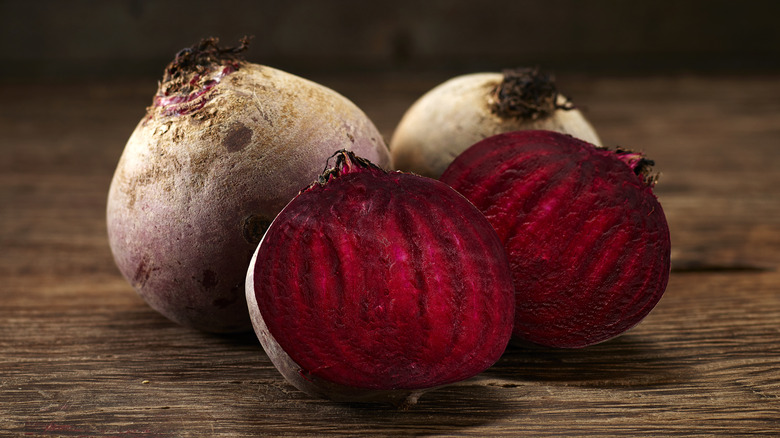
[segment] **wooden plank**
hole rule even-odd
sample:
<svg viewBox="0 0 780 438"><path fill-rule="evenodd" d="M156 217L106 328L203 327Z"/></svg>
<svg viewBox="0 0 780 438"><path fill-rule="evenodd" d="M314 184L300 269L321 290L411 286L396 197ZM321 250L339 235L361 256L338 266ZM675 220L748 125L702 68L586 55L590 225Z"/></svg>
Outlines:
<svg viewBox="0 0 780 438"><path fill-rule="evenodd" d="M3 324L13 330L13 343L3 345L3 398L5 402L4 430L38 433L68 431L76 434L162 436L248 436L257 432L292 436L349 435L362 432L388 436L417 433L448 434L472 433L478 436L512 436L529 431L540 435L709 433L776 432L780 409L780 346L776 326L780 318L777 274L722 274L675 276L663 301L645 322L624 337L588 349L571 351L512 347L496 366L478 377L423 396L419 405L405 412L382 406L345 405L310 399L283 382L250 335L235 337L206 335L172 325L139 302L133 306L92 309L18 311ZM750 299L746 301L745 288L750 288Z"/></svg>
<svg viewBox="0 0 780 438"><path fill-rule="evenodd" d="M778 130L780 123L780 82L773 78L567 78L572 90L588 104L590 117L608 144L637 144L655 157L664 173L657 190L672 228L675 268L665 297L646 320L621 338L579 351L512 346L495 367L472 379L424 395L417 406L404 411L385 406L340 404L310 398L286 384L265 356L253 335L215 336L179 327L147 307L114 268L105 234L104 211L108 181L126 138L141 115L151 92L146 83L100 84L87 87L42 85L18 88L0 87L0 94L18 98L19 108L0 107L0 139L6 159L0 161L0 436L115 436L124 437L279 436L526 436L622 435L771 436L780 434L780 206ZM388 137L406 106L440 78L388 77L378 79L333 77L322 80L356 100Z"/></svg>

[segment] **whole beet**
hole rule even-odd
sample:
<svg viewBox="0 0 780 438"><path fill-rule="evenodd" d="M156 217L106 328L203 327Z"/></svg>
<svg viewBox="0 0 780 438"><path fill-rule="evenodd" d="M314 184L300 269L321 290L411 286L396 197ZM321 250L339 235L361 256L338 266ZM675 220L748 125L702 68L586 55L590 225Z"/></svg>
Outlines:
<svg viewBox="0 0 780 438"><path fill-rule="evenodd" d="M383 166L390 166L389 154L380 134L364 113L346 98L323 86L279 70L243 61L239 55L247 43L236 49L219 49L216 39L207 39L195 47L181 51L167 68L152 105L133 132L118 163L108 194L107 223L109 240L115 261L124 277L150 306L177 323L210 332L248 331L251 327L244 296L244 281L248 263L267 226L290 200L320 174L328 158L337 150L347 148Z"/></svg>
<svg viewBox="0 0 780 438"><path fill-rule="evenodd" d="M392 160L396 169L438 179L453 160L476 142L496 134L521 130L549 130L568 134L596 145L601 144L598 135L583 113L572 104L570 100L559 93L552 75L542 72L537 68L506 69L503 73L491 72L475 73L458 76L441 83L420 97L404 114L390 141Z"/></svg>

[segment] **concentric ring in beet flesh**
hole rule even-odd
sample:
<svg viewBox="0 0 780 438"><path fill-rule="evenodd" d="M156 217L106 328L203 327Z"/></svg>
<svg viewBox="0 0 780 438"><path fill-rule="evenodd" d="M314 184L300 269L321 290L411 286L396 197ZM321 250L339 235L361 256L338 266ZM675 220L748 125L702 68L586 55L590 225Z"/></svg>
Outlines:
<svg viewBox="0 0 780 438"><path fill-rule="evenodd" d="M670 269L670 233L663 210L652 190L654 179L648 172L653 163L637 153L599 148L570 136L548 131L518 131L490 137L472 146L453 162L440 179L460 192L482 211L494 227L506 248L513 275L516 293L515 338L548 346L570 348L583 347L613 338L639 323L657 304L666 288Z"/></svg>
<svg viewBox="0 0 780 438"><path fill-rule="evenodd" d="M469 378L495 363L510 341L514 311L514 290L503 245L485 217L461 195L439 181L411 174L385 171L347 152L338 153L336 166L290 202L269 227L251 263L247 286L251 289L250 311L259 337L273 361L280 349L299 369L281 372L290 380L322 381L360 390L418 389L439 386Z"/></svg>

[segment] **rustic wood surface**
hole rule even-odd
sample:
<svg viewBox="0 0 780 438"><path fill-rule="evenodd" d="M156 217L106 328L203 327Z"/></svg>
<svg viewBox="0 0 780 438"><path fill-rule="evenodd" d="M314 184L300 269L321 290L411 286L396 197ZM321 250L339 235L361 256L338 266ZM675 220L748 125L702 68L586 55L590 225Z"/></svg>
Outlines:
<svg viewBox="0 0 780 438"><path fill-rule="evenodd" d="M673 242L673 271L666 295L645 322L618 339L577 351L512 346L494 367L472 379L426 394L417 406L404 410L378 405L351 405L313 399L287 385L265 356L253 335L215 336L176 326L149 308L125 282L113 264L106 237L104 210L109 180L125 142L155 91L155 79L114 82L0 85L0 436L193 437L220 436L561 436L588 435L780 436L780 77L594 77L558 77L561 88L583 107L607 144L645 150L662 173L657 192L669 219ZM342 92L364 108L388 139L405 108L421 93L448 76L439 74L314 78Z"/></svg>

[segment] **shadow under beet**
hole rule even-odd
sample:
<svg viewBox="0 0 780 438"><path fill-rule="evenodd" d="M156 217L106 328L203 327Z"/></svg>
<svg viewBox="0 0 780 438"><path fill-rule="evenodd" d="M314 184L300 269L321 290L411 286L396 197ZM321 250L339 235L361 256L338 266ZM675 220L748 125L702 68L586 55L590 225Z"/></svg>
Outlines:
<svg viewBox="0 0 780 438"><path fill-rule="evenodd" d="M639 387L671 385L690 380L691 374L691 366L681 354L668 346L628 333L610 341L580 349L560 349L529 345L510 345L500 361L485 372L484 376L506 380L508 385L525 382L544 382L550 384L560 383L569 386L598 387Z"/></svg>
<svg viewBox="0 0 780 438"><path fill-rule="evenodd" d="M315 436L447 436L463 434L465 430L476 428L500 422L504 419L518 414L517 407L509 404L500 397L501 388L482 385L473 379L432 390L422 395L417 404L401 408L389 404L371 403L340 403L311 397L290 388L287 404L294 407L298 419L305 418L307 431L317 430ZM257 433L267 433L272 430L259 418L254 417ZM311 436L301 430L291 428L290 432L297 436Z"/></svg>
<svg viewBox="0 0 780 438"><path fill-rule="evenodd" d="M310 436L308 431L317 431L314 436L332 435L337 436L399 436L458 435L463 430L487 425L518 414L518 406L503 399L502 392L504 388L482 384L478 377L427 391L419 398L416 404L401 407L382 403L352 403L336 402L307 395L286 381L272 366L253 333L232 335L201 334L205 341L241 350L251 349L261 357L253 359L258 363L262 362L262 369L254 369L251 374L262 389L255 394L256 399L248 405L236 405L231 408L236 412L246 409L242 416L250 427L260 434L290 434L294 436ZM273 418L257 414L261 410L272 406L277 413Z"/></svg>

